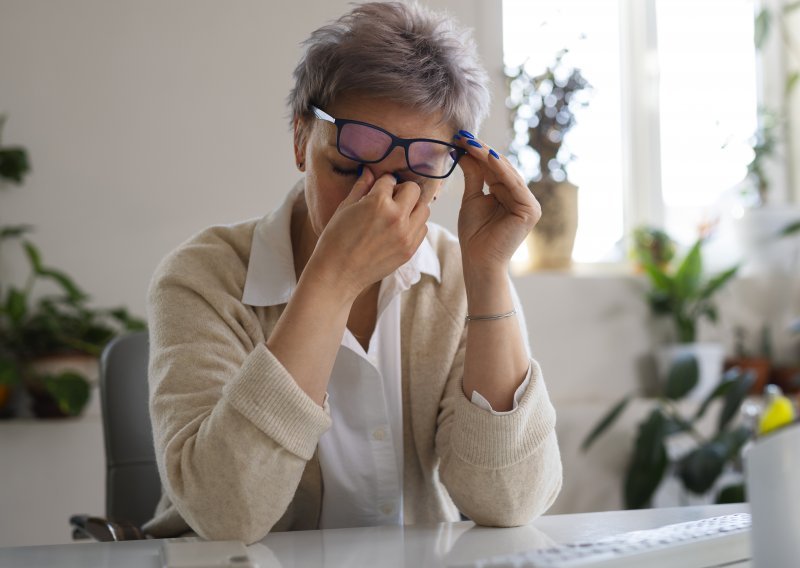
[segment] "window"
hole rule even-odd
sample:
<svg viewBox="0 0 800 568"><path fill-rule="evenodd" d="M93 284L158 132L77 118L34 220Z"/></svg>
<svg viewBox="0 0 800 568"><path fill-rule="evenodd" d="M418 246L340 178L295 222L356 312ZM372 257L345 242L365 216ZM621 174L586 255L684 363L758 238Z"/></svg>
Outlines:
<svg viewBox="0 0 800 568"><path fill-rule="evenodd" d="M684 243L696 238L698 227L719 217L746 171L746 166L752 156L748 142L756 127L757 93L755 50L753 42L754 0L503 0L504 63L511 68L524 63L531 73L541 73L561 49L568 49L568 64L578 68L593 87L589 105L577 112L576 125L563 141L576 157L567 168L569 179L579 187L579 225L573 257L578 262L609 262L624 260L626 235L640 223L659 225ZM536 160L534 155L520 160Z"/></svg>

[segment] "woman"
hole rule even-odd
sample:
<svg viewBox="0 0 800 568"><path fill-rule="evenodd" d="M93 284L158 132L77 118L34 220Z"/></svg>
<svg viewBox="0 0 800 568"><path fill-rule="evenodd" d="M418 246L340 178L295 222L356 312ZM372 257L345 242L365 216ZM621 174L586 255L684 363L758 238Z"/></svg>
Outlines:
<svg viewBox="0 0 800 568"><path fill-rule="evenodd" d="M258 541L270 531L457 520L459 510L478 523L499 526L519 525L546 511L561 487L561 466L554 430L555 416L538 366L529 356L522 316L507 274L509 259L540 216L540 208L509 161L473 137L488 107L485 72L477 64L473 46L449 21L420 8L397 3L369 3L311 34L296 72L291 98L296 164L304 177L279 209L260 220L207 229L166 257L154 276L150 294L151 349L150 380L153 429L164 496L146 530L158 538L194 531L206 538ZM459 217L459 240L427 221L431 204L456 166L464 170L465 190Z"/></svg>

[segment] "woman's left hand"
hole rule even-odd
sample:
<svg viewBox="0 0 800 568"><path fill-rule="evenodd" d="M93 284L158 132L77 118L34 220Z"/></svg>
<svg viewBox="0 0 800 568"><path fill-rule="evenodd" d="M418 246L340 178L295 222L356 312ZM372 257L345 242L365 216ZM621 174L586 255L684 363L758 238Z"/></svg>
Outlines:
<svg viewBox="0 0 800 568"><path fill-rule="evenodd" d="M508 160L478 140L462 135L456 143L469 152L458 161L464 173L465 187L458 223L458 230L463 260L466 268L482 272L499 270L506 271L511 257L541 217L541 206L526 185L521 175ZM488 186L488 194L483 193L484 185Z"/></svg>

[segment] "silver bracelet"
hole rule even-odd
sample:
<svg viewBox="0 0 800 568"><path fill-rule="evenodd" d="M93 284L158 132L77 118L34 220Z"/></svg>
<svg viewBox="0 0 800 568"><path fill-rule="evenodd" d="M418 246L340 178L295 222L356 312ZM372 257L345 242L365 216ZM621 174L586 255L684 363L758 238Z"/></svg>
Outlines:
<svg viewBox="0 0 800 568"><path fill-rule="evenodd" d="M518 312L514 309L506 313L490 315L484 315L474 316L468 315L465 317L465 321L476 321L495 320L507 318L513 316Z"/></svg>

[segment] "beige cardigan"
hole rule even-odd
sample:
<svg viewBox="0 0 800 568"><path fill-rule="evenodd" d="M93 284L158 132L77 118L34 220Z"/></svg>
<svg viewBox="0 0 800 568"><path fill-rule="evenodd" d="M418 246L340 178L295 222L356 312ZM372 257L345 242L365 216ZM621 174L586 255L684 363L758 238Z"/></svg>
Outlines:
<svg viewBox="0 0 800 568"><path fill-rule="evenodd" d="M255 222L212 227L198 234L165 258L152 279L148 307L150 327L150 405L156 454L164 492L154 518L143 527L154 537L170 537L193 531L208 539L233 539L251 543L262 539L268 532L318 528L322 489L316 445L330 425L329 413L307 397L264 343L286 305L253 308L241 302ZM404 464L403 481L405 523L458 521L458 509L479 524L502 526L522 525L546 511L561 490L562 470L554 428L555 417L538 364L532 362L531 382L515 412L496 416L468 401L460 386L464 359L466 302L458 242L444 230L431 223L428 238L442 265L441 283L426 275L402 296L401 321Z"/></svg>

